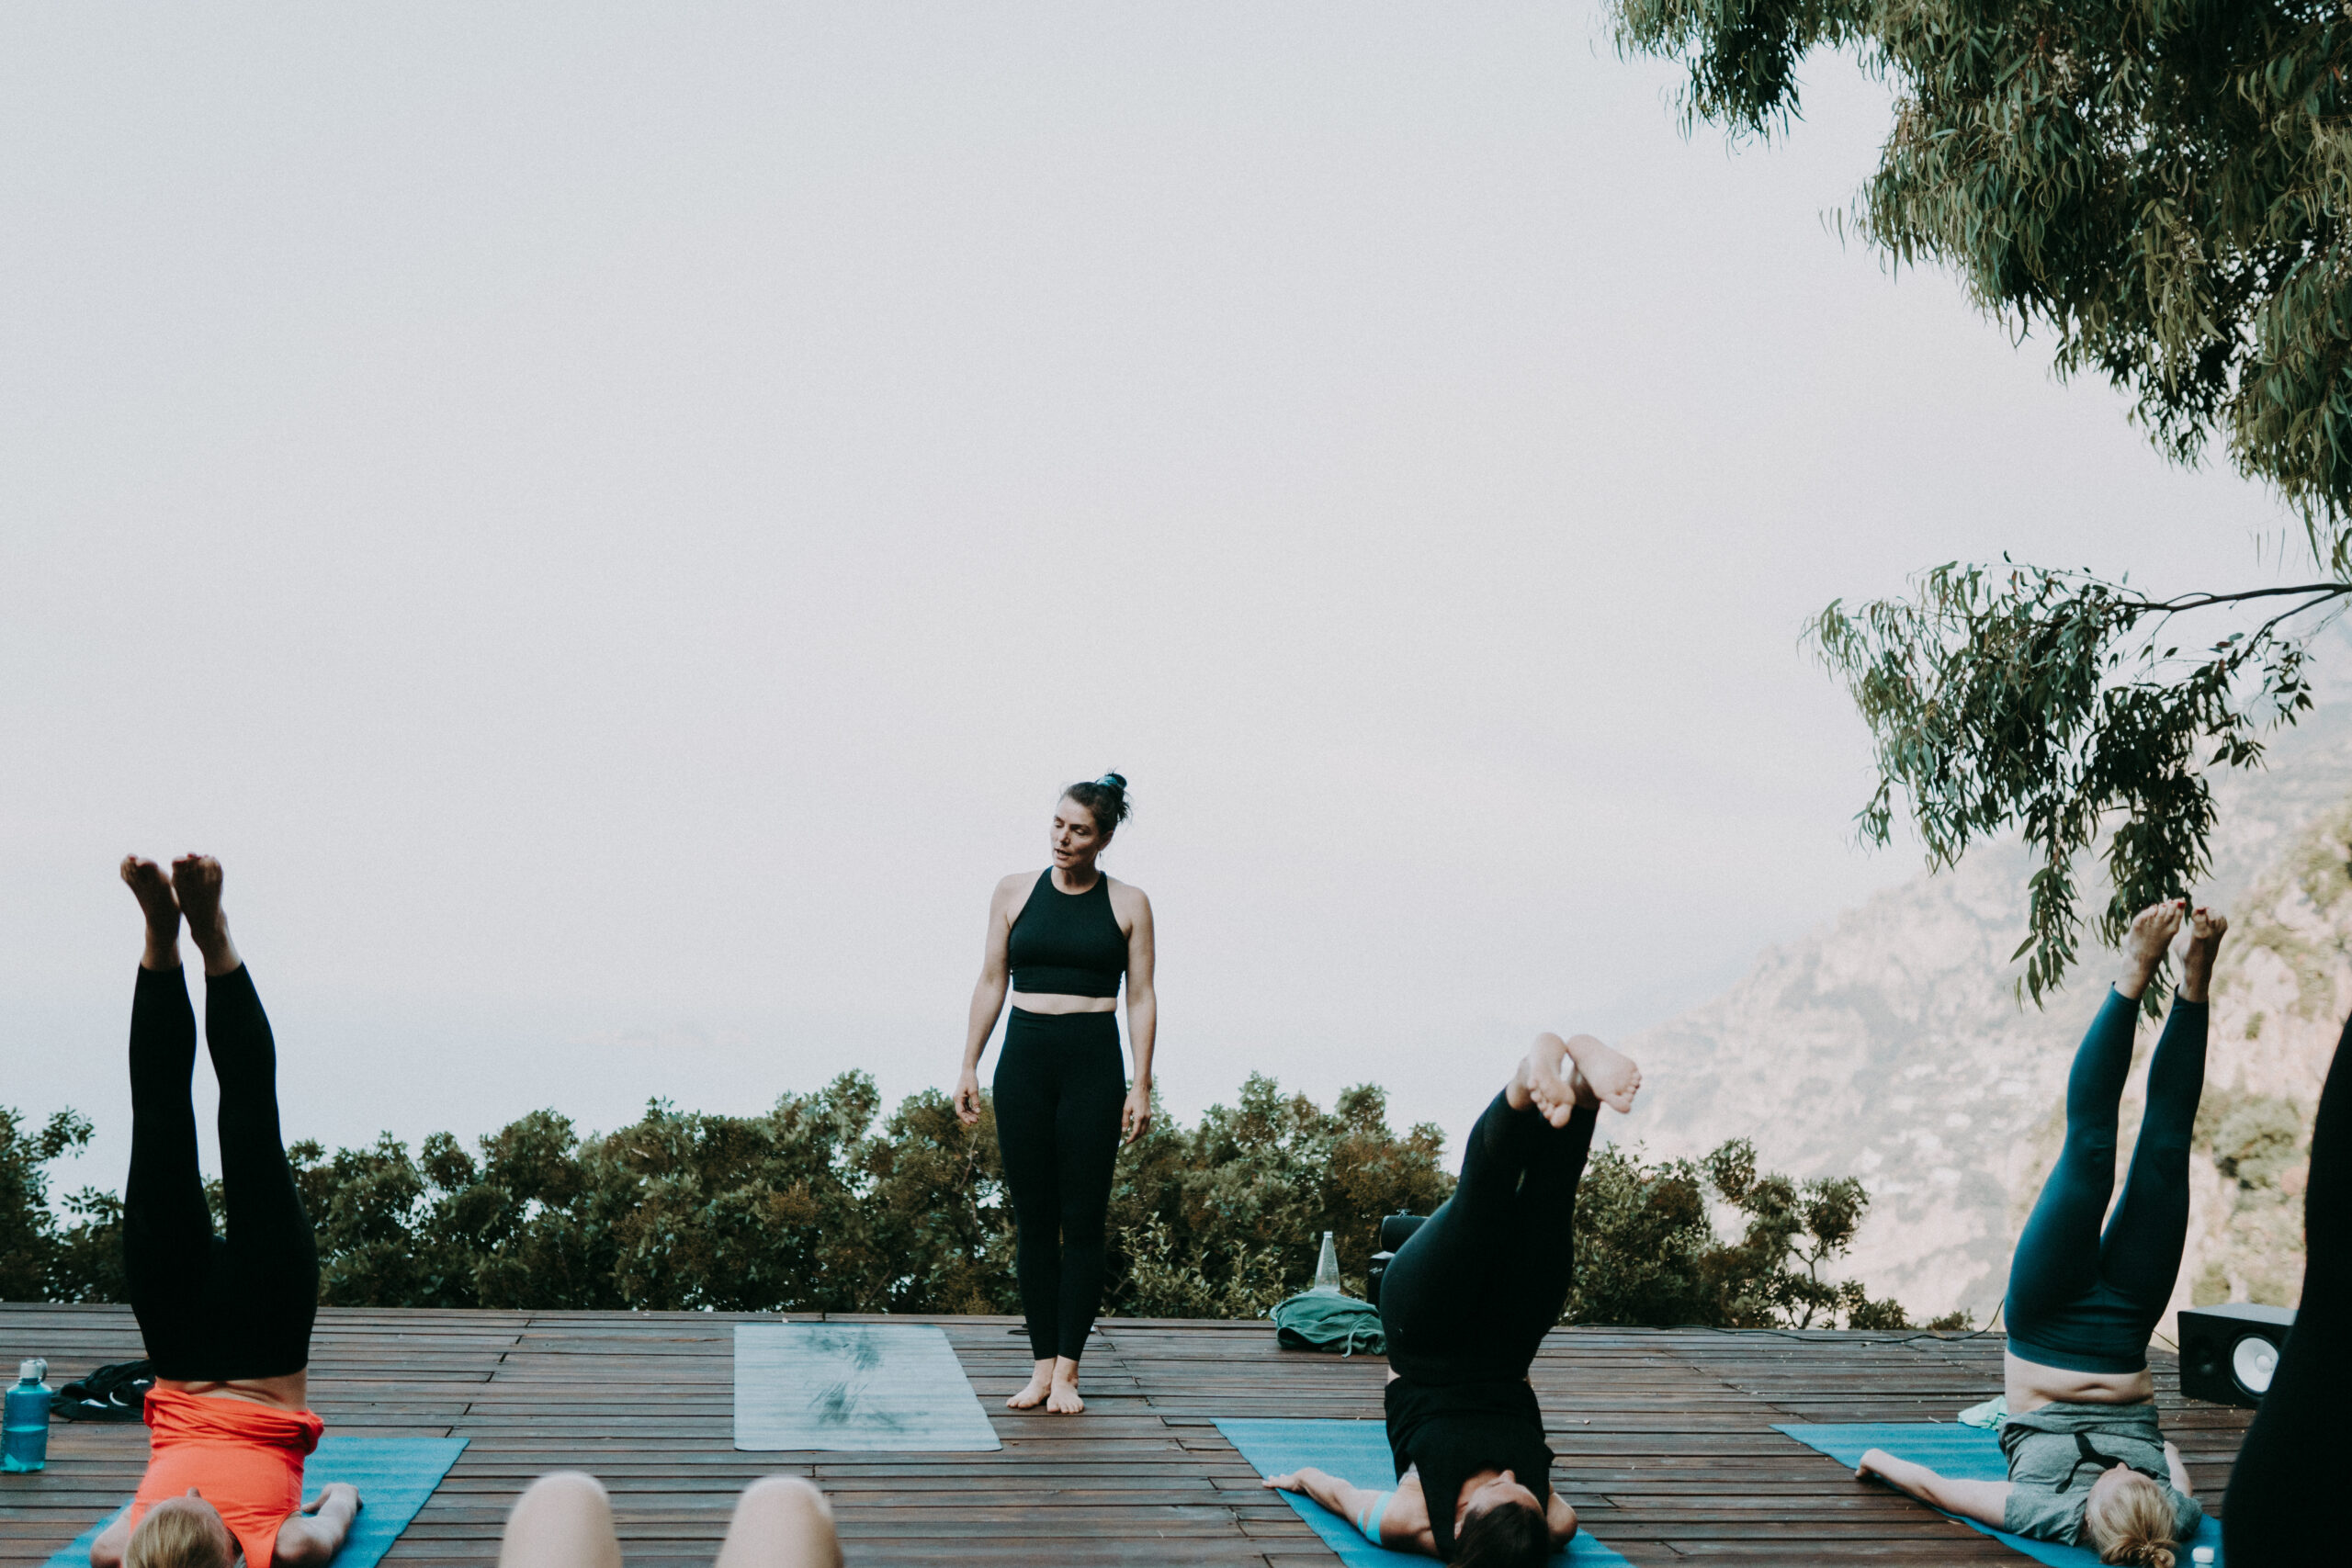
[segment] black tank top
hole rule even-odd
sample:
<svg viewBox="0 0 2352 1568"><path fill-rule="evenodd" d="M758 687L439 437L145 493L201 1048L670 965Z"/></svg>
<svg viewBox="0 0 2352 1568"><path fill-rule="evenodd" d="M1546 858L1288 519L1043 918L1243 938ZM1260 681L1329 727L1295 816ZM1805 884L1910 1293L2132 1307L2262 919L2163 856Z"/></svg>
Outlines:
<svg viewBox="0 0 2352 1568"><path fill-rule="evenodd" d="M1430 1386L1401 1375L1385 1385L1384 1402L1396 1475L1401 1479L1409 1468L1418 1467L1439 1559L1451 1562L1454 1551L1453 1518L1463 1485L1469 1476L1485 1469L1510 1470L1547 1510L1551 1495L1549 1473L1554 1456L1546 1444L1541 1411L1532 1388L1523 1379Z"/></svg>
<svg viewBox="0 0 2352 1568"><path fill-rule="evenodd" d="M1066 894L1054 887L1051 867L1041 874L1010 932L1008 953L1014 992L1116 998L1126 964L1127 941L1112 911L1107 876L1098 873L1094 885L1082 894Z"/></svg>

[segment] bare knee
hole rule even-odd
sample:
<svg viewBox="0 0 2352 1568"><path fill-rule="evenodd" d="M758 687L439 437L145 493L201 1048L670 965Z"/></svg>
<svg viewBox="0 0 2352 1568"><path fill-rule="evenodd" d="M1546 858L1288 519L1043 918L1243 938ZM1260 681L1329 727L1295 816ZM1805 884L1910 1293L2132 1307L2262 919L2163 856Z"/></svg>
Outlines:
<svg viewBox="0 0 2352 1568"><path fill-rule="evenodd" d="M763 1522L804 1521L831 1527L832 1514L829 1501L819 1488L803 1478L773 1474L748 1484L739 1499L736 1511L738 1517L755 1517Z"/></svg>
<svg viewBox="0 0 2352 1568"><path fill-rule="evenodd" d="M822 1493L808 1481L789 1476L768 1476L747 1485L737 1504L717 1568L837 1568L842 1562L831 1506Z"/></svg>
<svg viewBox="0 0 2352 1568"><path fill-rule="evenodd" d="M517 1512L526 1505L547 1507L610 1507L606 1490L594 1476L583 1472L570 1471L550 1472L535 1479L516 1504Z"/></svg>

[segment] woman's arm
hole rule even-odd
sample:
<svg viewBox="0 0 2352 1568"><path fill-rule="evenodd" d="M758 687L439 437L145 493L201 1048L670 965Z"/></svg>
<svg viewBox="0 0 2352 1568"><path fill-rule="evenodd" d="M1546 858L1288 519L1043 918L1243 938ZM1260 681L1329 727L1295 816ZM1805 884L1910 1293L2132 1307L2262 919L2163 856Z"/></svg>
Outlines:
<svg viewBox="0 0 2352 1568"><path fill-rule="evenodd" d="M977 1124L980 1116L978 1066L1005 1003L1009 989L1008 953L1012 897L1022 879L1016 874L1001 880L991 896L984 947L983 965L969 1005L967 1040L954 1099L957 1117L966 1125Z"/></svg>
<svg viewBox="0 0 2352 1568"><path fill-rule="evenodd" d="M322 1490L319 1496L279 1526L274 1554L275 1568L325 1568L349 1533L353 1520L362 1505L358 1491L348 1483L330 1483Z"/></svg>
<svg viewBox="0 0 2352 1568"><path fill-rule="evenodd" d="M1999 1529L2004 1525L2006 1504L2012 1489L2012 1483L1957 1480L1944 1477L1928 1467L1898 1459L1876 1448L1865 1451L1856 1472L1856 1480L1881 1479L1904 1493L1946 1511Z"/></svg>
<svg viewBox="0 0 2352 1568"><path fill-rule="evenodd" d="M2194 1496L2191 1482L2180 1452L2171 1441L2165 1440L2163 1447L2173 1487L2184 1496Z"/></svg>
<svg viewBox="0 0 2352 1568"><path fill-rule="evenodd" d="M1127 1000L1130 1044L1134 1062L1134 1081L1123 1111L1123 1126L1128 1143L1142 1138L1151 1120L1151 1074L1157 1021L1152 914L1148 897L1138 889L1132 889L1135 905L1132 925L1128 935Z"/></svg>
<svg viewBox="0 0 2352 1568"><path fill-rule="evenodd" d="M1292 1473L1264 1478L1261 1486L1306 1495L1355 1529L1381 1495L1379 1492L1356 1486L1311 1466ZM1381 1544L1390 1549L1434 1554L1434 1540L1428 1528L1427 1511L1417 1479L1409 1474L1399 1483L1380 1521Z"/></svg>
<svg viewBox="0 0 2352 1568"><path fill-rule="evenodd" d="M94 1541L88 1551L92 1568L120 1568L126 1545L131 1532L130 1509L125 1506Z"/></svg>
<svg viewBox="0 0 2352 1568"><path fill-rule="evenodd" d="M1574 1509L1555 1492L1551 1493L1546 1510L1546 1518L1550 1530L1552 1542L1555 1548L1563 1546L1574 1537L1578 1529L1577 1518Z"/></svg>

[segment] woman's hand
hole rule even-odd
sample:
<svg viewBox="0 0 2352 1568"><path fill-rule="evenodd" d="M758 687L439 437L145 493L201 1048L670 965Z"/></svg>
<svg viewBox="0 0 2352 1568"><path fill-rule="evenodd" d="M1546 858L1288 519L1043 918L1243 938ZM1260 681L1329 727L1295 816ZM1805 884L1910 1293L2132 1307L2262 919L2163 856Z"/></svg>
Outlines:
<svg viewBox="0 0 2352 1568"><path fill-rule="evenodd" d="M1130 1091L1125 1102L1122 1116L1122 1125L1125 1143L1134 1144L1144 1135L1152 1119L1152 1110L1150 1086L1148 1082L1139 1082Z"/></svg>
<svg viewBox="0 0 2352 1568"><path fill-rule="evenodd" d="M960 1122L967 1126L977 1125L980 1119L979 1086L976 1070L967 1066L960 1075L954 1097L956 1112Z"/></svg>

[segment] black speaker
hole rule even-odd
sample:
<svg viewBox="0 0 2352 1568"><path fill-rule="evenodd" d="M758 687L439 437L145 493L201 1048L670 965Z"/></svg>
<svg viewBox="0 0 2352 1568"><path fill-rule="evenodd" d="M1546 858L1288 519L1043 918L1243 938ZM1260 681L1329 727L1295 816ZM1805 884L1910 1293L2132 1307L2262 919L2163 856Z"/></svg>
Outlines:
<svg viewBox="0 0 2352 1568"><path fill-rule="evenodd" d="M1428 1217L1401 1213L1384 1216L1380 1223L1378 1235L1380 1249L1373 1255L1368 1264L1365 1289L1367 1301L1375 1307L1379 1303L1381 1284L1388 1264L1396 1251L1419 1227Z"/></svg>
<svg viewBox="0 0 2352 1568"><path fill-rule="evenodd" d="M2289 1309L2247 1303L2229 1303L2181 1311L2178 1314L2180 1387L2184 1396L2248 1408L2256 1406L2268 1388L2295 1313Z"/></svg>

